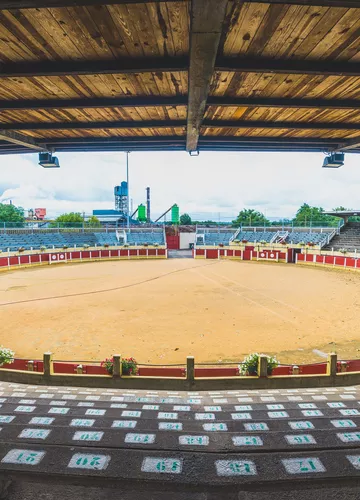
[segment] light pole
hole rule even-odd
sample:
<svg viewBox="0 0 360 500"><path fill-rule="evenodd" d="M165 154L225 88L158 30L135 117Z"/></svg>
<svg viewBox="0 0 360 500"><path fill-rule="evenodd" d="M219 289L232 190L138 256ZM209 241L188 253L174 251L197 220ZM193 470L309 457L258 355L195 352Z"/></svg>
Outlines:
<svg viewBox="0 0 360 500"><path fill-rule="evenodd" d="M126 169L127 189L128 192L127 197L127 227L129 230L130 222L130 200L129 181L129 151L127 151L126 154Z"/></svg>

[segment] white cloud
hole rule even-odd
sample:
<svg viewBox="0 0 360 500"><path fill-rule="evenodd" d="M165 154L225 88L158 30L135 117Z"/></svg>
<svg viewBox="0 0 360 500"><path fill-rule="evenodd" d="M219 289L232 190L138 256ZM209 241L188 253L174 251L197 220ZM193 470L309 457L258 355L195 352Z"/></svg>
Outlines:
<svg viewBox="0 0 360 500"><path fill-rule="evenodd" d="M270 217L291 217L304 201L314 205L330 208L340 205L360 209L360 168L358 155L347 155L344 168L333 170L321 168L324 156L320 154L276 153L202 153L197 157L190 157L184 152L130 153L130 188L134 206L146 200L145 188L150 185L152 192L152 214L159 215L174 203L178 203L181 211L200 215L206 212L214 218L220 213L222 217L232 217L243 207L257 209L264 212ZM12 199L14 203L25 208L46 207L50 215L56 215L64 211L77 211L89 213L94 209L114 208L113 187L125 179L125 153L89 153L67 154L58 154L62 168L46 170L37 165L37 155L1 156L0 201Z"/></svg>

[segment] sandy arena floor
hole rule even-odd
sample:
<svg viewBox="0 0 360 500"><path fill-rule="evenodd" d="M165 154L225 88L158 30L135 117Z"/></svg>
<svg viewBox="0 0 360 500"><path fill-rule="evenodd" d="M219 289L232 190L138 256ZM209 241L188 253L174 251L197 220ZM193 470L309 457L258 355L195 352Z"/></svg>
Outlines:
<svg viewBox="0 0 360 500"><path fill-rule="evenodd" d="M360 354L360 274L347 272L271 264L264 264L224 261L206 261L187 259L171 259L166 261L124 261L54 266L0 274L0 313L1 323L0 344L15 350L17 357L40 358L43 352L52 351L58 360L100 360L114 353L131 356L144 363L184 363L187 355L194 355L198 362L238 360L253 350L276 354L281 362L321 361L321 353L314 353L313 349L324 352L336 351L343 359L359 358Z"/></svg>

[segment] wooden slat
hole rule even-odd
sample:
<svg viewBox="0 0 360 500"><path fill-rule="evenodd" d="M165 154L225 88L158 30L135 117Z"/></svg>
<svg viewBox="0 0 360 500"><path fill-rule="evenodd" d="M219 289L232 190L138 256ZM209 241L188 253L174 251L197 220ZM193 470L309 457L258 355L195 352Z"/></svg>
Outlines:
<svg viewBox="0 0 360 500"><path fill-rule="evenodd" d="M191 11L190 50L188 104L187 131L187 152L196 151L201 123L204 115L216 58L226 12L227 0L192 0Z"/></svg>

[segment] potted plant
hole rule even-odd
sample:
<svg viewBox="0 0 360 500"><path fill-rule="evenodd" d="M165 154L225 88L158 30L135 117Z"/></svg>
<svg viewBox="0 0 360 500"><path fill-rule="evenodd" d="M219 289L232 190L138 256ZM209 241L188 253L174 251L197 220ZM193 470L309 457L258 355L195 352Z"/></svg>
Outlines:
<svg viewBox="0 0 360 500"><path fill-rule="evenodd" d="M109 244L108 243L104 243L104 248L109 248Z"/></svg>
<svg viewBox="0 0 360 500"><path fill-rule="evenodd" d="M13 363L15 354L15 352L10 349L0 346L0 367L4 365L5 364L9 364Z"/></svg>
<svg viewBox="0 0 360 500"><path fill-rule="evenodd" d="M43 252L47 249L46 246L42 245L41 247L40 245L40 251Z"/></svg>
<svg viewBox="0 0 360 500"><path fill-rule="evenodd" d="M346 248L343 248L339 249L339 252L343 254L346 254L347 253L347 249Z"/></svg>
<svg viewBox="0 0 360 500"><path fill-rule="evenodd" d="M224 247L224 244L223 243L219 243L219 247Z"/></svg>
<svg viewBox="0 0 360 500"><path fill-rule="evenodd" d="M316 245L312 242L308 242L307 244L309 247L313 247Z"/></svg>
<svg viewBox="0 0 360 500"><path fill-rule="evenodd" d="M148 247L150 245L146 242L144 243L143 244L144 247Z"/></svg>
<svg viewBox="0 0 360 500"><path fill-rule="evenodd" d="M64 244L62 248L64 249L62 250L64 250L68 249L68 245Z"/></svg>
<svg viewBox="0 0 360 500"><path fill-rule="evenodd" d="M123 246L123 247L128 248L129 246L129 244L125 243Z"/></svg>
<svg viewBox="0 0 360 500"><path fill-rule="evenodd" d="M278 366L278 362L275 357L263 354L256 353L252 353L245 357L243 361L239 366L239 371L240 375L257 376L258 374L258 368L259 360L260 356L266 356L268 363L268 375L271 375L273 370Z"/></svg>
<svg viewBox="0 0 360 500"><path fill-rule="evenodd" d="M135 359L131 357L132 358L124 358L121 360L122 368L122 374L125 375L135 375L139 372L138 371L137 363ZM113 366L114 364L113 357L109 358L106 358L101 364L101 366L105 368L109 375L113 375Z"/></svg>
<svg viewBox="0 0 360 500"><path fill-rule="evenodd" d="M236 239L232 241L235 243L238 244L240 243L240 240Z"/></svg>
<svg viewBox="0 0 360 500"><path fill-rule="evenodd" d="M258 243L260 243L260 245L264 246L268 243L267 242L266 240L262 240Z"/></svg>
<svg viewBox="0 0 360 500"><path fill-rule="evenodd" d="M160 245L158 243L154 243L153 245L154 247L158 247Z"/></svg>
<svg viewBox="0 0 360 500"><path fill-rule="evenodd" d="M25 250L25 248L23 247L19 247L18 250L19 253L23 253Z"/></svg>
<svg viewBox="0 0 360 500"><path fill-rule="evenodd" d="M248 240L244 239L241 241L243 244L247 244L248 242Z"/></svg>
<svg viewBox="0 0 360 500"><path fill-rule="evenodd" d="M287 245L286 241L281 241L280 244L283 245Z"/></svg>
<svg viewBox="0 0 360 500"><path fill-rule="evenodd" d="M301 246L305 246L305 242L304 241L300 241L299 244Z"/></svg>
<svg viewBox="0 0 360 500"><path fill-rule="evenodd" d="M91 246L88 244L84 244L83 247L85 249L87 249Z"/></svg>

